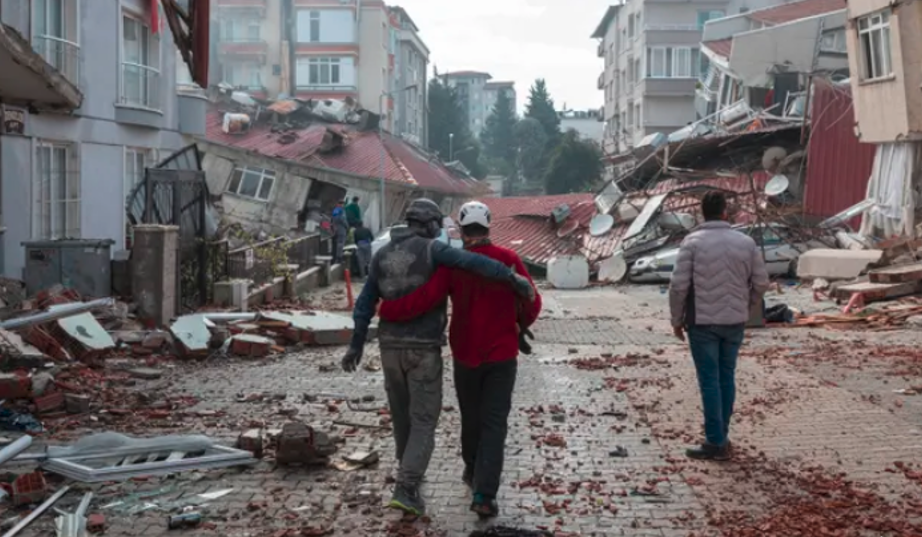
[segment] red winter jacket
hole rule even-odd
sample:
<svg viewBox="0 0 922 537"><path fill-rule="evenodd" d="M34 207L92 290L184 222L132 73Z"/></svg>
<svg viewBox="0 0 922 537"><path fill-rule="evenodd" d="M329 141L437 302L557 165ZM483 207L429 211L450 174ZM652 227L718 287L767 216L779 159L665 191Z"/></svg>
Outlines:
<svg viewBox="0 0 922 537"><path fill-rule="evenodd" d="M535 301L530 304L518 298L508 284L490 281L469 272L440 266L430 280L412 293L398 299L382 302L378 313L382 319L395 322L408 321L434 307L451 296L452 305L450 332L450 343L454 359L468 367L476 367L483 363L515 359L518 354L518 317L520 309L526 326L533 324L541 311L541 299L537 292ZM531 279L518 255L514 251L487 244L470 248L469 251L487 256L515 269L517 273Z"/></svg>

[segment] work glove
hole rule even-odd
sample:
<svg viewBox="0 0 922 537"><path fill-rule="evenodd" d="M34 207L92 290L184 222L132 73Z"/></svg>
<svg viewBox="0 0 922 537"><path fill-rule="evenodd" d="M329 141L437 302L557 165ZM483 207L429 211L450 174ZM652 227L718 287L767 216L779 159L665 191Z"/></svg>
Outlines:
<svg viewBox="0 0 922 537"><path fill-rule="evenodd" d="M535 290L529 279L516 273L513 276L513 287L516 293L521 297L528 300L529 304L535 302Z"/></svg>
<svg viewBox="0 0 922 537"><path fill-rule="evenodd" d="M352 346L350 346L341 362L343 370L347 372L354 372L357 368L361 360L363 353L363 349Z"/></svg>
<svg viewBox="0 0 922 537"><path fill-rule="evenodd" d="M530 344L527 340L527 338L534 340L534 336L532 332L526 327L520 326L519 329L518 341L519 349L523 354L530 355L532 352L532 348Z"/></svg>

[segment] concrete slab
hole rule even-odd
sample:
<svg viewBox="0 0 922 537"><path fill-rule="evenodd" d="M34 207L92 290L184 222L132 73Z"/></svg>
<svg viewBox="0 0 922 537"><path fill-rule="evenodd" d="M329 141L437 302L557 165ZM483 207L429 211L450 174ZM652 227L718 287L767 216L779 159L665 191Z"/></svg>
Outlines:
<svg viewBox="0 0 922 537"><path fill-rule="evenodd" d="M868 272L869 280L874 283L897 283L922 281L922 264L909 264L911 265L895 266L872 270Z"/></svg>
<svg viewBox="0 0 922 537"><path fill-rule="evenodd" d="M289 332L289 339L317 345L337 345L348 344L351 339L354 328L354 323L352 319L344 315L325 312L294 312L290 313L278 312L261 312L261 318L274 321L286 322L290 325Z"/></svg>
<svg viewBox="0 0 922 537"><path fill-rule="evenodd" d="M869 265L878 262L883 254L882 250L847 250L825 249L813 249L799 256L797 268L797 276L801 278L823 278L829 280L850 279L858 276L867 269Z"/></svg>
<svg viewBox="0 0 922 537"><path fill-rule="evenodd" d="M115 347L115 342L110 335L95 318L91 313L82 313L74 316L64 318L57 321L58 325L72 338L88 349L95 350L102 350Z"/></svg>
<svg viewBox="0 0 922 537"><path fill-rule="evenodd" d="M862 282L848 285L839 286L834 293L835 298L842 300L848 300L852 297L854 293L860 293L863 297L865 303L895 298L915 293L920 290L920 282L886 283Z"/></svg>

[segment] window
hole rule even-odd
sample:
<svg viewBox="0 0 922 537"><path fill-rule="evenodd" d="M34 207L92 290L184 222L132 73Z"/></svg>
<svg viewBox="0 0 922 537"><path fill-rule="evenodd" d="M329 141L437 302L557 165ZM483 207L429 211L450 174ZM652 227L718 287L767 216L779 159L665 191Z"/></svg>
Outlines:
<svg viewBox="0 0 922 537"><path fill-rule="evenodd" d="M673 66L672 71L675 78L692 78L692 72L691 49L687 47L679 47L674 49L673 56Z"/></svg>
<svg viewBox="0 0 922 537"><path fill-rule="evenodd" d="M310 42L320 42L321 38L320 13L319 11L311 11L309 17L309 38Z"/></svg>
<svg viewBox="0 0 922 537"><path fill-rule="evenodd" d="M309 61L309 85L336 85L340 84L341 77L340 60L337 58L311 58Z"/></svg>
<svg viewBox="0 0 922 537"><path fill-rule="evenodd" d="M634 112L634 106L629 104L627 108L627 116L626 127L633 127L635 123Z"/></svg>
<svg viewBox="0 0 922 537"><path fill-rule="evenodd" d="M129 105L155 109L159 109L159 85L160 81L159 64L160 41L157 37L151 34L148 26L139 20L125 16L123 20L121 103Z"/></svg>
<svg viewBox="0 0 922 537"><path fill-rule="evenodd" d="M81 192L79 166L74 145L49 142L40 142L37 148L37 181L35 192L38 206L36 227L38 238L47 239L79 238L81 233L80 226Z"/></svg>
<svg viewBox="0 0 922 537"><path fill-rule="evenodd" d="M638 104L636 105L635 106L635 112L634 116L635 122L633 127L638 128L642 125L641 106L642 105Z"/></svg>
<svg viewBox="0 0 922 537"><path fill-rule="evenodd" d="M227 191L238 195L252 198L263 201L269 201L275 178L275 171L259 168L237 167L232 174L229 186Z"/></svg>
<svg viewBox="0 0 922 537"><path fill-rule="evenodd" d="M635 34L635 19L633 15L630 15L628 19L628 38L633 38Z"/></svg>
<svg viewBox="0 0 922 537"><path fill-rule="evenodd" d="M263 85L261 79L261 67L258 63L252 62L245 63L233 63L224 65L224 82L234 87L241 87L251 89L262 89Z"/></svg>
<svg viewBox="0 0 922 537"><path fill-rule="evenodd" d="M858 35L861 52L862 74L862 79L875 79L889 76L893 73L891 61L890 36L890 10L889 9L858 19Z"/></svg>
<svg viewBox="0 0 922 537"><path fill-rule="evenodd" d="M139 148L129 148L125 147L125 164L124 191L126 198L130 196L134 188L142 182L146 168L156 165L156 154L155 150Z"/></svg>
<svg viewBox="0 0 922 537"><path fill-rule="evenodd" d="M253 19L242 19L236 18L234 19L224 19L220 27L220 36L222 41L233 42L246 42L259 41L261 38L261 24L259 20Z"/></svg>
<svg viewBox="0 0 922 537"><path fill-rule="evenodd" d="M634 70L634 74L635 72L633 83L636 84L638 83L641 77L642 70L641 66L641 62L640 58L636 58L633 64Z"/></svg>
<svg viewBox="0 0 922 537"><path fill-rule="evenodd" d="M703 29L707 21L724 17L725 15L724 11L720 10L706 10L698 12L698 28Z"/></svg>
<svg viewBox="0 0 922 537"><path fill-rule="evenodd" d="M78 21L77 2L62 0L32 0L32 23L33 47L49 63L75 84L79 84L79 67L80 59L78 39Z"/></svg>
<svg viewBox="0 0 922 537"><path fill-rule="evenodd" d="M696 65L694 58L698 55L698 49L687 47L649 47L647 51L647 69L646 76L653 78L694 78L693 69Z"/></svg>
<svg viewBox="0 0 922 537"><path fill-rule="evenodd" d="M843 53L847 53L847 50L845 40L845 29L839 29L834 31L824 32L822 36L821 47L821 51L826 52Z"/></svg>

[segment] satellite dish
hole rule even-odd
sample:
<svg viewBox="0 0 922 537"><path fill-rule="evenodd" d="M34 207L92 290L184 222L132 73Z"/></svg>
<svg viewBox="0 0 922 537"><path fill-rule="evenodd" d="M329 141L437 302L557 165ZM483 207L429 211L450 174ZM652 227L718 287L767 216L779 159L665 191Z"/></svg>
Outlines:
<svg viewBox="0 0 922 537"><path fill-rule="evenodd" d="M589 224L590 236L601 236L611 230L615 222L614 217L608 214L598 214L592 218Z"/></svg>
<svg viewBox="0 0 922 537"><path fill-rule="evenodd" d="M775 173L780 164L788 155L787 151L781 147L774 146L767 149L764 153L762 159L762 167L767 171L771 173Z"/></svg>
<svg viewBox="0 0 922 537"><path fill-rule="evenodd" d="M622 251L617 251L610 257L599 262L598 280L604 282L617 282L622 280L625 276L627 272L627 265L624 259Z"/></svg>
<svg viewBox="0 0 922 537"><path fill-rule="evenodd" d="M766 195L772 197L780 195L786 191L790 184L789 180L786 176L778 174L774 176L766 185L764 190Z"/></svg>
<svg viewBox="0 0 922 537"><path fill-rule="evenodd" d="M578 220L572 219L566 222L558 229L557 234L558 237L561 238L565 237L571 234L578 228L579 224Z"/></svg>

